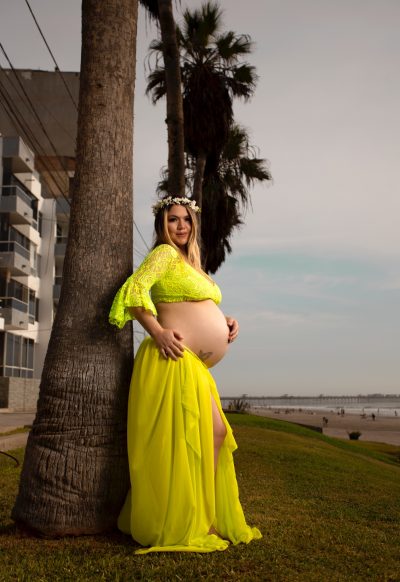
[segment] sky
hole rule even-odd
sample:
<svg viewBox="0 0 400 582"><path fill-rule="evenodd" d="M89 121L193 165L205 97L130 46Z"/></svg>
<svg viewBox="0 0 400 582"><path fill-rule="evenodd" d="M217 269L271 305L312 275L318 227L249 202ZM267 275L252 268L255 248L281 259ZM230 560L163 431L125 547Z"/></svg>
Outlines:
<svg viewBox="0 0 400 582"><path fill-rule="evenodd" d="M397 176L400 156L400 37L398 33L400 2L393 0L222 0L224 29L251 35L255 49L247 60L256 67L259 79L255 95L249 103L235 103L235 119L249 130L252 143L268 161L274 183L255 187L252 193L252 208L245 217L245 225L233 238L233 253L214 277L223 292L222 310L240 320L240 338L230 347L227 356L213 370L221 395L292 395L400 393L400 194ZM140 13L138 33L135 111L134 197L136 222L149 246L152 239L152 205L161 166L166 164L165 102L154 107L145 96L145 56L156 31ZM29 0L61 70L78 71L80 64L80 1ZM23 0L1 0L0 38L15 67L53 70L53 64ZM147 249L139 237L135 237L135 265ZM181 1L181 8L200 8L200 0ZM175 17L180 20L179 5Z"/></svg>

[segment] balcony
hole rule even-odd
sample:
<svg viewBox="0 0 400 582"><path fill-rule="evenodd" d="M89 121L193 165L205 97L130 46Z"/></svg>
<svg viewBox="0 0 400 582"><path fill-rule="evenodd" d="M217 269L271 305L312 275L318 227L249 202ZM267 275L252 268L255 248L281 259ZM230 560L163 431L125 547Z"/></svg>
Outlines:
<svg viewBox="0 0 400 582"><path fill-rule="evenodd" d="M34 171L34 153L29 149L21 138L22 137L3 137L3 157L8 163L9 168L12 173L30 173Z"/></svg>
<svg viewBox="0 0 400 582"><path fill-rule="evenodd" d="M30 260L30 251L18 243L10 241L0 241L0 271L8 270L12 276L27 276L31 273Z"/></svg>
<svg viewBox="0 0 400 582"><path fill-rule="evenodd" d="M1 298L0 309L0 317L4 317L4 330L27 330L28 328L29 315L28 310L28 304L21 301L15 298L5 297L7 298Z"/></svg>
<svg viewBox="0 0 400 582"><path fill-rule="evenodd" d="M2 189L2 195L0 199L0 212L9 214L9 224L26 224L31 225L33 220L33 213L31 205L32 201L31 198L18 186L15 185L11 186L4 186Z"/></svg>

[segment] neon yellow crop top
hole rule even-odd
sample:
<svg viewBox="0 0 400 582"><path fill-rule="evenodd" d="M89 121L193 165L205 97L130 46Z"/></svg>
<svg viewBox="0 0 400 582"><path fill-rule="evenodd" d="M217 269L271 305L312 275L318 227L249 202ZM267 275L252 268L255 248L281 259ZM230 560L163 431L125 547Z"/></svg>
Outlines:
<svg viewBox="0 0 400 582"><path fill-rule="evenodd" d="M210 299L219 304L221 300L221 292L218 286L188 264L173 247L167 244L163 244L156 247L145 259L135 273L131 275L117 293L114 299L109 316L110 323L122 328L127 321L135 319L128 307L141 307L157 316L156 304L160 302L172 303L186 301L199 301Z"/></svg>

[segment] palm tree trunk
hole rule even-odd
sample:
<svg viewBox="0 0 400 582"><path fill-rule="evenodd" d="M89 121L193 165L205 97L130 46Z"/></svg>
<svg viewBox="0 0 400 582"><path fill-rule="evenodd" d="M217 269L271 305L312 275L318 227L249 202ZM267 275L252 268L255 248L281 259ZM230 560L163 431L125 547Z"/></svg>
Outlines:
<svg viewBox="0 0 400 582"><path fill-rule="evenodd" d="M132 271L132 212L133 104L136 50L137 0L82 0L82 53L76 173L70 222L70 230L64 266L62 291L43 371L37 414L28 442L18 496L12 514L14 519L36 531L51 536L101 532L114 526L129 484L126 447L126 409L132 362L132 330L117 332L108 323L108 314L113 296L119 285Z"/></svg>
<svg viewBox="0 0 400 582"><path fill-rule="evenodd" d="M193 189L192 196L196 201L199 207L202 208L203 202L203 182L207 156L205 152L200 152L196 158L196 165L194 178L193 183ZM204 246L202 243L203 238L201 234L202 232L202 222L201 213L199 213L197 218L198 222L198 242L201 250L202 260L202 264L205 264Z"/></svg>
<svg viewBox="0 0 400 582"><path fill-rule="evenodd" d="M207 157L206 152L200 152L196 158L196 165L194 178L193 185L193 191L192 196L196 201L201 208L202 204L202 192L204 175Z"/></svg>
<svg viewBox="0 0 400 582"><path fill-rule="evenodd" d="M166 74L167 104L168 150L168 193L183 197L185 191L184 173L185 169L184 150L183 107L181 87L180 62L179 50L177 42L175 21L173 15L172 0L158 0L159 18L162 42L163 42L163 54Z"/></svg>

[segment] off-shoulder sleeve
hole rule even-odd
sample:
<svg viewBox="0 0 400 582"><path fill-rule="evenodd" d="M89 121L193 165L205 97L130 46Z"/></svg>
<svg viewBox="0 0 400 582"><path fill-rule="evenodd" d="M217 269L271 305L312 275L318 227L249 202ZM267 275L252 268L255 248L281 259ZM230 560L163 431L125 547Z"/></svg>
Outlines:
<svg viewBox="0 0 400 582"><path fill-rule="evenodd" d="M150 290L154 283L161 279L170 266L172 262L178 255L177 251L169 245L165 244L158 246L148 255L140 266L126 281L118 291L113 301L109 316L109 322L122 329L127 321L135 319L133 315L128 308L133 307L141 307L150 312L156 316L157 312L155 306L150 297Z"/></svg>

